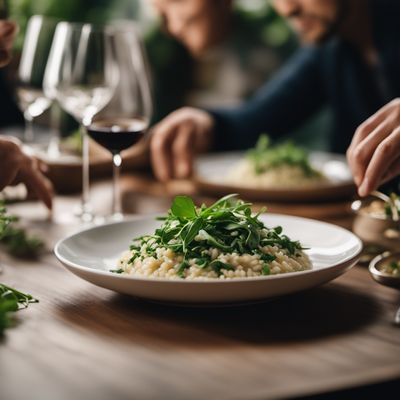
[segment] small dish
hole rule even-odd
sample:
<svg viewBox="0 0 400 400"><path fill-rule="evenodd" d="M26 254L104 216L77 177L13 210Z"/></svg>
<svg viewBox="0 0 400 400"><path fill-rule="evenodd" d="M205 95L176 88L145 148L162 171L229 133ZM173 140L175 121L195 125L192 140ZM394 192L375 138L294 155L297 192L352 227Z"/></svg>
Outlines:
<svg viewBox="0 0 400 400"><path fill-rule="evenodd" d="M369 270L374 280L383 285L398 289L400 290L400 275L397 276L384 271L384 267L391 262L395 261L400 263L400 252L394 253L389 252L385 252L372 260L369 266Z"/></svg>
<svg viewBox="0 0 400 400"><path fill-rule="evenodd" d="M387 250L397 251L400 247L400 223L385 215L377 212L369 212L368 209L372 207L375 203L382 202L374 197L369 197L362 200L357 200L353 202L351 208L355 214L355 218L353 224L353 232L362 239L365 245L369 245L380 246Z"/></svg>

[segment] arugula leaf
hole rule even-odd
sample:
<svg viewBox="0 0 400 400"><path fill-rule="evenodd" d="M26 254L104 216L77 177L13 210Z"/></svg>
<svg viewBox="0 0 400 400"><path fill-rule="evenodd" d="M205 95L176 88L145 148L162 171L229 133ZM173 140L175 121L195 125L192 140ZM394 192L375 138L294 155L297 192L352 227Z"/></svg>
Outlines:
<svg viewBox="0 0 400 400"><path fill-rule="evenodd" d="M231 264L224 263L218 260L215 260L210 263L210 267L219 275L223 274L222 273L222 270L234 270L233 266L229 265Z"/></svg>
<svg viewBox="0 0 400 400"><path fill-rule="evenodd" d="M15 216L8 215L4 203L0 203L0 244L3 244L7 252L17 257L25 258L29 257L33 258L38 256L44 245L43 241L38 237L29 235L25 230L17 226L18 218Z"/></svg>
<svg viewBox="0 0 400 400"><path fill-rule="evenodd" d="M187 261L183 261L182 263L178 265L177 270L177 275L182 278L184 278L184 273L186 269L190 267L189 263Z"/></svg>
<svg viewBox="0 0 400 400"><path fill-rule="evenodd" d="M30 303L36 303L39 301L31 296L31 295L23 293L17 290L3 284L0 284L0 335L4 334L4 330L12 325L13 321L13 316L15 312L23 308L27 308Z"/></svg>
<svg viewBox="0 0 400 400"><path fill-rule="evenodd" d="M171 213L175 216L179 218L189 218L187 219L195 218L197 214L195 206L193 201L190 197L186 196L176 196L171 207Z"/></svg>

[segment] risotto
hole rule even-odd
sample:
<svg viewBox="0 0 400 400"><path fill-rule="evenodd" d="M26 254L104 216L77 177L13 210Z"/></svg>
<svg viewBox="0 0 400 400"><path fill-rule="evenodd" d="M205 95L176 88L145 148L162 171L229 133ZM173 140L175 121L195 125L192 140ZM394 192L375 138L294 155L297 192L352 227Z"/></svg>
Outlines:
<svg viewBox="0 0 400 400"><path fill-rule="evenodd" d="M282 144L271 146L268 136L262 135L257 143L256 147L248 152L245 158L238 163L227 175L225 182L229 184L238 185L242 187L267 188L285 188L311 186L320 184L329 181L323 174L312 167L309 161L307 153L301 148L290 142L286 142Z"/></svg>
<svg viewBox="0 0 400 400"><path fill-rule="evenodd" d="M234 200L234 194L221 199L210 207L195 208L192 200L185 196L178 196L174 201L170 211L163 224L154 234L134 239L130 250L123 254L114 272L152 278L189 279L229 279L266 276L307 270L312 268L311 262L300 243L292 240L282 233L282 227L267 228L259 218L251 213L250 204Z"/></svg>
<svg viewBox="0 0 400 400"><path fill-rule="evenodd" d="M310 175L305 174L303 168L299 166L285 164L272 168L266 169L265 171L258 173L255 172L253 163L249 160L245 159L239 162L230 172L226 178L226 183L244 187L267 188L285 188L311 186L317 185L327 181L327 179L323 176L318 174Z"/></svg>

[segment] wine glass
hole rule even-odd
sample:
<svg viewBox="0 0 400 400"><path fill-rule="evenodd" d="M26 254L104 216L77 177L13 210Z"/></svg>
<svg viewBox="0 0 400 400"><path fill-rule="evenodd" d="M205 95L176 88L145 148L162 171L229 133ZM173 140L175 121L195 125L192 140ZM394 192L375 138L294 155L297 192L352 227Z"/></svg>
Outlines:
<svg viewBox="0 0 400 400"><path fill-rule="evenodd" d="M120 78L113 97L108 106L98 113L92 123L88 128L89 135L98 143L111 152L113 164L113 186L112 219L118 220L123 218L119 182L120 169L122 163L121 152L139 142L144 136L150 123L153 108L148 71L146 67L146 59L142 44L133 24L129 26L125 24L120 27L114 27L113 40L115 51L116 62L118 66Z"/></svg>
<svg viewBox="0 0 400 400"><path fill-rule="evenodd" d="M85 222L93 221L93 216L89 201L89 140L86 133L86 128L90 126L94 116L108 104L112 97L119 78L115 57L112 30L108 27L99 27L89 24L81 24L62 22L57 26L45 74L45 89L49 96L56 98L62 109L69 113L81 124L82 144L82 196L81 205L76 214Z"/></svg>
<svg viewBox="0 0 400 400"><path fill-rule="evenodd" d="M31 144L34 142L34 137L33 122L35 118L41 115L51 106L52 100L44 94L43 83L47 60L49 55L52 42L57 23L55 20L38 15L30 18L28 23L19 65L17 76L17 87L16 91L17 97L17 101L25 119L25 125L24 142Z"/></svg>

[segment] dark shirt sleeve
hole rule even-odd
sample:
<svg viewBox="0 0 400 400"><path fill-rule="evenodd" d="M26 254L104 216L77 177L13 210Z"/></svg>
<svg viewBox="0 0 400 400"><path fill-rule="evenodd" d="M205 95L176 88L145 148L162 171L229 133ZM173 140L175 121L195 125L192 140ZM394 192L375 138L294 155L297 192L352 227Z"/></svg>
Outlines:
<svg viewBox="0 0 400 400"><path fill-rule="evenodd" d="M287 133L299 127L323 106L326 100L326 95L321 77L320 58L320 48L302 48L292 58L279 72L274 78L258 91L254 97L238 108L207 110L213 115L216 124L215 129L216 138L215 150L234 150L243 149L253 146L260 134L266 133L272 137L276 137Z"/></svg>

